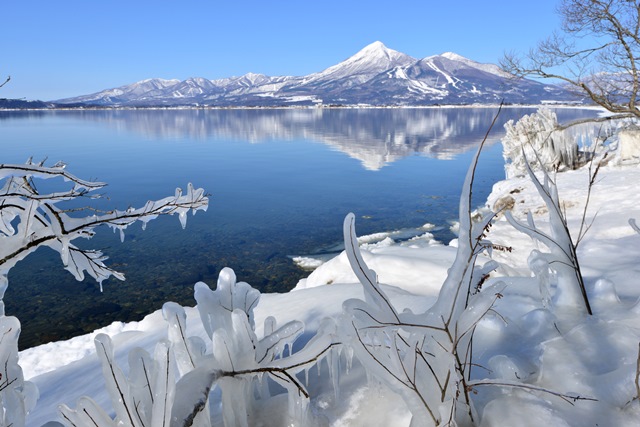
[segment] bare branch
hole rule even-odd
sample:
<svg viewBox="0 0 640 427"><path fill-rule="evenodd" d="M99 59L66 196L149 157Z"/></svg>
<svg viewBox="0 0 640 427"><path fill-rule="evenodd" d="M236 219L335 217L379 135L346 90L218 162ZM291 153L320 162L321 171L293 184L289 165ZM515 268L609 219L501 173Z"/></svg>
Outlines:
<svg viewBox="0 0 640 427"><path fill-rule="evenodd" d="M640 19L639 8L636 2L625 0L593 0L586 2L579 0L562 0L558 10L561 20L561 32L556 32L525 54L507 53L500 62L502 67L508 72L521 77L536 77L560 82L575 90L575 93L587 97L593 102L616 114L622 114L640 118L640 111L636 107L640 86L640 73L638 67L640 56Z"/></svg>
<svg viewBox="0 0 640 427"><path fill-rule="evenodd" d="M519 382L513 382L502 380L482 379L484 380L469 381L467 385L470 389L480 386L491 386L515 388L531 391L536 391L556 396L573 405L573 402L580 401L599 401L596 399L591 397L587 397L576 395L571 395L557 392L549 389Z"/></svg>

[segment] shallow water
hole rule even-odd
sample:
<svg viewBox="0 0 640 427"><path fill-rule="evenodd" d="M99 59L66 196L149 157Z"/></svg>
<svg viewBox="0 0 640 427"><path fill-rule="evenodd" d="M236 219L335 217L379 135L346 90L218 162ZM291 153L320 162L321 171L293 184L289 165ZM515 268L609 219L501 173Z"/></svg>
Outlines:
<svg viewBox="0 0 640 427"><path fill-rule="evenodd" d="M70 172L82 178L108 182L107 198L97 204L105 209L142 205L148 199L161 199L190 182L211 192L209 211L189 217L186 230L182 230L176 218L161 218L150 223L144 232L137 225L127 231L124 243L106 228L83 246L103 249L110 256L109 265L125 273L128 281L106 280L103 294L90 279L78 284L61 266L59 256L44 248L12 269L5 299L8 314L19 316L23 326L21 347L71 337L117 320L136 320L170 300L191 305L193 284L201 279L213 287L221 267L233 267L239 278L266 292L285 292L307 273L294 266L290 256L317 253L340 242L343 217L350 211L356 213L359 234L434 224L436 237L445 242L452 238L448 222L456 218L459 191L474 148L482 140L497 110L490 108L441 108L437 109L235 110L143 110L0 112L2 163L20 163L33 156L35 160L65 161ZM475 181L474 204L482 205L494 182L504 177L500 140L503 122L531 113L532 109L508 108L502 112L483 152ZM594 111L558 110L560 120L594 115Z"/></svg>

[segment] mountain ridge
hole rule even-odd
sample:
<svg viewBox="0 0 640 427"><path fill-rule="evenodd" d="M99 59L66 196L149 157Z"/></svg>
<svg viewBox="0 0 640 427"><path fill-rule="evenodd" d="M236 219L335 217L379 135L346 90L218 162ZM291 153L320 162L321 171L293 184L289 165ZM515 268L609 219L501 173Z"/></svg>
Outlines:
<svg viewBox="0 0 640 427"><path fill-rule="evenodd" d="M526 104L538 104L545 101L572 102L576 99L567 91L559 87L525 79L516 79L493 64L480 63L452 52L417 59L387 47L379 40L368 45L350 57L321 71L302 76L272 76L256 73L247 73L241 76L211 80L200 77L192 77L184 80L152 78L91 94L51 101L57 104L78 104L91 106L134 107L208 106L215 107L259 107L327 105L363 106L405 106L483 104L500 102Z"/></svg>

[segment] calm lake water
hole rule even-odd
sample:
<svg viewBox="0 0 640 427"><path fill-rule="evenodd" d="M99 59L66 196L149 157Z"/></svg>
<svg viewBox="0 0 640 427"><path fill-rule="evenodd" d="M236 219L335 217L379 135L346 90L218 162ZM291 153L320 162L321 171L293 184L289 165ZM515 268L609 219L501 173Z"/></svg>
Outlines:
<svg viewBox="0 0 640 427"><path fill-rule="evenodd" d="M125 274L128 281L106 280L103 294L91 279L78 283L62 267L58 256L46 248L36 252L11 271L5 300L7 313L19 317L23 325L21 348L83 333L118 320L138 320L170 300L192 305L193 284L200 279L214 287L219 270L227 265L235 270L239 279L267 292L285 292L308 274L294 265L290 256L320 253L341 241L342 220L349 211L356 214L359 235L434 224L436 237L444 241L450 240L449 221L456 218L459 192L474 149L483 138L498 109L486 108L442 108L428 109L188 110L0 112L1 163L23 163L27 158L48 159L47 165L62 159L75 176L109 183L101 208L140 207L146 200L164 198L189 182L211 193L209 210L189 217L186 230L182 230L176 217L161 218L150 223L145 232L138 225L128 229L124 243L108 229L103 229L84 247L101 248L110 256L108 263ZM500 115L477 170L475 204L482 205L494 182L504 178L500 141L504 122L531 113L533 109L505 108ZM563 109L557 111L560 121L595 115L594 111Z"/></svg>

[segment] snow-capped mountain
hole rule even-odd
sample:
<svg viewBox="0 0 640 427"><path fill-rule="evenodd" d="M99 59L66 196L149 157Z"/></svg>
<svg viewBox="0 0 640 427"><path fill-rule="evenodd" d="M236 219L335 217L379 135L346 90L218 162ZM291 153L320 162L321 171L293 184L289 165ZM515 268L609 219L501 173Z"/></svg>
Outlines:
<svg viewBox="0 0 640 427"><path fill-rule="evenodd" d="M524 79L516 79L493 64L483 64L450 52L418 59L388 48L378 41L367 46L351 57L322 71L304 76L271 76L249 73L242 76L213 80L202 78L191 78L183 81L175 80L151 79L88 95L54 101L61 104L81 104L111 106L170 106L193 105L226 106L283 106L325 104L336 105L423 105L446 104L496 103L502 100L508 103L539 103L543 101L574 101L573 96L561 88Z"/></svg>
<svg viewBox="0 0 640 427"><path fill-rule="evenodd" d="M170 80L155 78L143 80L129 85L106 90L97 93L68 99L68 103L80 103L104 105L111 105L126 104L132 100L149 99L159 96L164 96L168 88L181 84L180 80L174 79Z"/></svg>
<svg viewBox="0 0 640 427"><path fill-rule="evenodd" d="M378 41L371 44L346 60L336 65L330 67L321 72L312 74L304 78L301 86L306 87L321 87L325 85L329 85L348 88L349 87L365 83L377 75L385 71L396 67L407 66L415 62L416 59L405 54L387 48L385 45Z"/></svg>

